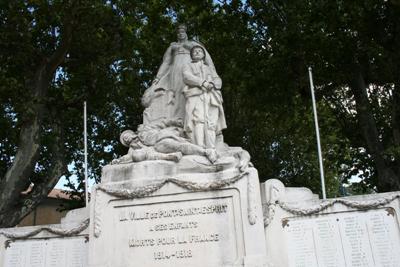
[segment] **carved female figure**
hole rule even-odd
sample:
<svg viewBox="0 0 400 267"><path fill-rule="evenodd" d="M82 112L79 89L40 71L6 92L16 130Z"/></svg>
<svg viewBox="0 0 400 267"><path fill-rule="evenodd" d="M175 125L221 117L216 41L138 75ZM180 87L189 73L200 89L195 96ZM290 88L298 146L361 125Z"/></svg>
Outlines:
<svg viewBox="0 0 400 267"><path fill-rule="evenodd" d="M159 111L164 118L177 120L179 119L183 120L185 113L185 99L182 92L184 85L182 74L182 70L183 66L190 62L191 62L190 51L193 46L202 46L206 54L204 61L207 65L214 69L214 65L210 56L201 44L195 41L188 40L188 38L185 25L179 25L177 28L177 37L178 41L170 44L163 57L163 61L153 82L151 87L146 91L143 99L144 102L151 101L153 97L166 94L167 96L167 107L156 107L155 109ZM150 113L148 116L152 117Z"/></svg>

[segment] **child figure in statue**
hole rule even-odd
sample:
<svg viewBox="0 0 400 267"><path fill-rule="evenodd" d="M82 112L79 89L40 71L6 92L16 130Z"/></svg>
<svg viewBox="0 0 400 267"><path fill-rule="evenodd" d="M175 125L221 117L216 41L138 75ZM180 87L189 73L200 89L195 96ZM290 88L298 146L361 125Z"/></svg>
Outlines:
<svg viewBox="0 0 400 267"><path fill-rule="evenodd" d="M183 80L186 85L183 91L186 99L184 126L184 130L191 142L205 148L216 149L216 138L226 126L225 118L222 104L223 102L220 90L222 86L222 82L214 68L204 64L205 52L201 46L194 46L191 50L191 56L192 62L187 64L183 68Z"/></svg>

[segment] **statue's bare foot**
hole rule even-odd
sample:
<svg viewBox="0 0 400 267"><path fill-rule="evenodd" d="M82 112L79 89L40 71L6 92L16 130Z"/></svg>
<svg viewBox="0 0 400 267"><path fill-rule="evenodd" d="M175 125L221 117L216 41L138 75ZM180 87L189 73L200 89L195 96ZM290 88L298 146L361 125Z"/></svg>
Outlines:
<svg viewBox="0 0 400 267"><path fill-rule="evenodd" d="M182 156L183 156L181 152L177 152L169 154L170 155L172 160L176 162L179 162L181 160Z"/></svg>
<svg viewBox="0 0 400 267"><path fill-rule="evenodd" d="M206 149L205 152L206 156L211 163L217 162L215 161L219 158L218 157L217 153L215 149Z"/></svg>
<svg viewBox="0 0 400 267"><path fill-rule="evenodd" d="M242 172L247 171L245 170L249 167L249 163L247 162L241 161L238 166L239 170Z"/></svg>
<svg viewBox="0 0 400 267"><path fill-rule="evenodd" d="M238 154L239 158L239 162L237 167L238 167L241 172L243 172L249 167L250 161L250 156L248 152L244 150L243 150Z"/></svg>

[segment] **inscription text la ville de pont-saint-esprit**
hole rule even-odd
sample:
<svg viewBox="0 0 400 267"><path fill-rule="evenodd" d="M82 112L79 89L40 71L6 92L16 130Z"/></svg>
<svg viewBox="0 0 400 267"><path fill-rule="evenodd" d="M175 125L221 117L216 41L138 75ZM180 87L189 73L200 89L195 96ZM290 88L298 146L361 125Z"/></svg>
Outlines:
<svg viewBox="0 0 400 267"><path fill-rule="evenodd" d="M151 221L155 221L161 219L205 215L222 214L227 213L228 208L228 204L213 204L197 207L170 209L159 209L155 211L147 211L121 210L119 213L119 222L140 221L148 220ZM219 242L221 237L218 233L186 233L186 235L175 235L159 237L140 238L132 237L129 238L129 247L135 248L146 247L166 246L180 244L188 244L210 242ZM158 232L173 231L197 229L199 226L199 222L194 220L189 221L161 223L150 225L148 232ZM172 252L162 251L154 252L154 259L157 260L188 258L193 256L191 249L181 249L183 250L170 251Z"/></svg>

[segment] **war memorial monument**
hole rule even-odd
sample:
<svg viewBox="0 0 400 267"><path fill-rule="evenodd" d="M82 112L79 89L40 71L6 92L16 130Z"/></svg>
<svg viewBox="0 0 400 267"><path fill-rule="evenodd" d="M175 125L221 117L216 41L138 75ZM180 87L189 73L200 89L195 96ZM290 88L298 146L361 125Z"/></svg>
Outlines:
<svg viewBox="0 0 400 267"><path fill-rule="evenodd" d="M0 229L0 267L65 267L159 267L163 266L224 267L312 267L375 266L400 267L399 192L321 200L307 188L287 188L279 180L271 179L260 185L257 170L251 165L249 153L239 147L231 147L224 142L223 130L229 131L225 119L222 93L223 83L209 53L203 44L188 39L185 25L177 28L177 41L170 44L166 51L157 74L150 87L145 92L141 101L144 106L143 123L135 129L123 129L119 139L127 149L127 154L114 160L103 168L101 182L92 189L90 207L71 211L59 225L53 225Z"/></svg>

